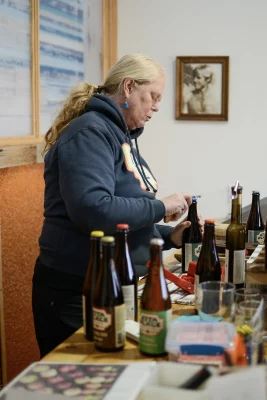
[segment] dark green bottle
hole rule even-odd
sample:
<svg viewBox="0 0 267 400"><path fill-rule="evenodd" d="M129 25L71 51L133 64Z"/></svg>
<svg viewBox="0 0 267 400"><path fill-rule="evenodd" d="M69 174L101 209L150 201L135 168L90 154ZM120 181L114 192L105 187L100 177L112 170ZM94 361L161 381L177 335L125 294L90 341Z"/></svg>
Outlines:
<svg viewBox="0 0 267 400"><path fill-rule="evenodd" d="M189 208L188 213L187 221L190 221L191 223L190 227L184 230L183 234L182 245L182 272L188 272L189 263L192 261L197 261L201 250L202 244L202 234L199 225L198 221L197 208L197 201L196 197L192 197L192 202Z"/></svg>
<svg viewBox="0 0 267 400"><path fill-rule="evenodd" d="M242 223L242 187L238 186L236 195L234 192L234 187L232 187L232 201L231 222L227 229L226 234L226 241L225 264L225 281L235 284L236 288L240 288L244 287L245 283L245 245L246 235L245 228Z"/></svg>
<svg viewBox="0 0 267 400"><path fill-rule="evenodd" d="M256 191L252 191L252 202L250 211L246 226L246 240L248 243L259 244L264 244L264 225L261 213L260 204L260 193Z"/></svg>
<svg viewBox="0 0 267 400"><path fill-rule="evenodd" d="M195 283L195 289L199 282L200 283L207 281L221 281L221 267L220 262L216 248L215 237L215 221L212 219L205 219L203 243L199 258L196 266Z"/></svg>
<svg viewBox="0 0 267 400"><path fill-rule="evenodd" d="M104 231L92 231L90 235L90 256L87 270L84 283L83 290L83 320L84 332L85 336L89 341L93 341L93 302L96 283L100 268L100 240L104 235Z"/></svg>

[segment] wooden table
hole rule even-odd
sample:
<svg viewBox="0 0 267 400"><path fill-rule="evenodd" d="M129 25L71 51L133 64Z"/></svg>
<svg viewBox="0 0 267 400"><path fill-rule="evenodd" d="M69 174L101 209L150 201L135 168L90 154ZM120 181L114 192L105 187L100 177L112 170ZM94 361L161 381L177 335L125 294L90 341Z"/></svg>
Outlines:
<svg viewBox="0 0 267 400"><path fill-rule="evenodd" d="M58 362L104 362L120 362L148 361L155 360L159 361L163 360L167 360L167 356L160 358L150 358L143 355L139 352L138 344L132 341L127 339L124 350L116 353L104 353L96 350L93 343L86 340L84 336L83 328L81 328L46 356L41 361ZM186 314L193 314L194 310L193 306L188 305L172 304L173 314L173 318ZM164 260L164 266L168 269L177 265L177 260L174 256L177 252L177 250ZM267 357L267 344L265 341L265 357ZM267 278L267 273L262 272ZM250 278L251 280L251 273Z"/></svg>
<svg viewBox="0 0 267 400"><path fill-rule="evenodd" d="M112 353L104 353L96 350L93 343L85 340L83 328L81 328L51 352L42 359L42 361L57 362L113 362L132 362L136 361L167 360L167 356L160 358L159 357L153 358L146 357L139 352L138 344L132 341L127 339L125 347L123 351ZM181 315L186 314L192 314L194 309L193 306L186 305L172 304L173 314L173 318L176 318ZM165 268L170 268L178 264L174 255L177 251L168 256L164 261Z"/></svg>

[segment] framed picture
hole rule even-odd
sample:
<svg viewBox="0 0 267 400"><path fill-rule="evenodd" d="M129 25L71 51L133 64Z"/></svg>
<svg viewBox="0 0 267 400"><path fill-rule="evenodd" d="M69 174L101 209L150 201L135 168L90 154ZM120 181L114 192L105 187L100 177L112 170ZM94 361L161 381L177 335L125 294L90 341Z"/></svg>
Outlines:
<svg viewBox="0 0 267 400"><path fill-rule="evenodd" d="M176 58L176 119L185 120L228 121L228 97L229 75L229 56L186 56Z"/></svg>

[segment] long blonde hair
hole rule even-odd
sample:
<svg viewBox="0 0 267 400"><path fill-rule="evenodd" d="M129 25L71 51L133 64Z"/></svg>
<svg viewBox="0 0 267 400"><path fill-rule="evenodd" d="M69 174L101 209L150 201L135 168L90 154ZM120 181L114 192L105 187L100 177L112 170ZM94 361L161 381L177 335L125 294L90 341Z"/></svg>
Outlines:
<svg viewBox="0 0 267 400"><path fill-rule="evenodd" d="M163 68L151 58L141 54L131 54L123 57L112 67L107 75L103 85L98 87L84 82L80 84L70 92L62 108L57 117L45 136L45 143L46 141L44 152L46 152L54 145L69 123L83 114L86 105L92 96L97 92L103 92L106 94L111 96L120 93L122 90L123 81L127 78L131 78L139 85L150 83L158 76L163 73Z"/></svg>

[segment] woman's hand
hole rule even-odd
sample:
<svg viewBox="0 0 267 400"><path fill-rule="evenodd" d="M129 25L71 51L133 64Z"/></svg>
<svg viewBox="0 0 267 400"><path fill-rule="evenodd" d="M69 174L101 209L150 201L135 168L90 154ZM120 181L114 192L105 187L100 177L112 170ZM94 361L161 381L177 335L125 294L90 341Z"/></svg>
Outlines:
<svg viewBox="0 0 267 400"><path fill-rule="evenodd" d="M165 222L176 221L187 211L192 202L192 197L190 194L186 193L175 193L161 200L163 203L165 207L165 216L164 220Z"/></svg>
<svg viewBox="0 0 267 400"><path fill-rule="evenodd" d="M181 223L177 224L173 229L170 236L172 242L178 247L182 246L182 242L183 232L186 228L190 227L191 223L191 222L184 219ZM198 223L202 234L203 236L204 229L204 225L203 220L200 214L198 214Z"/></svg>

